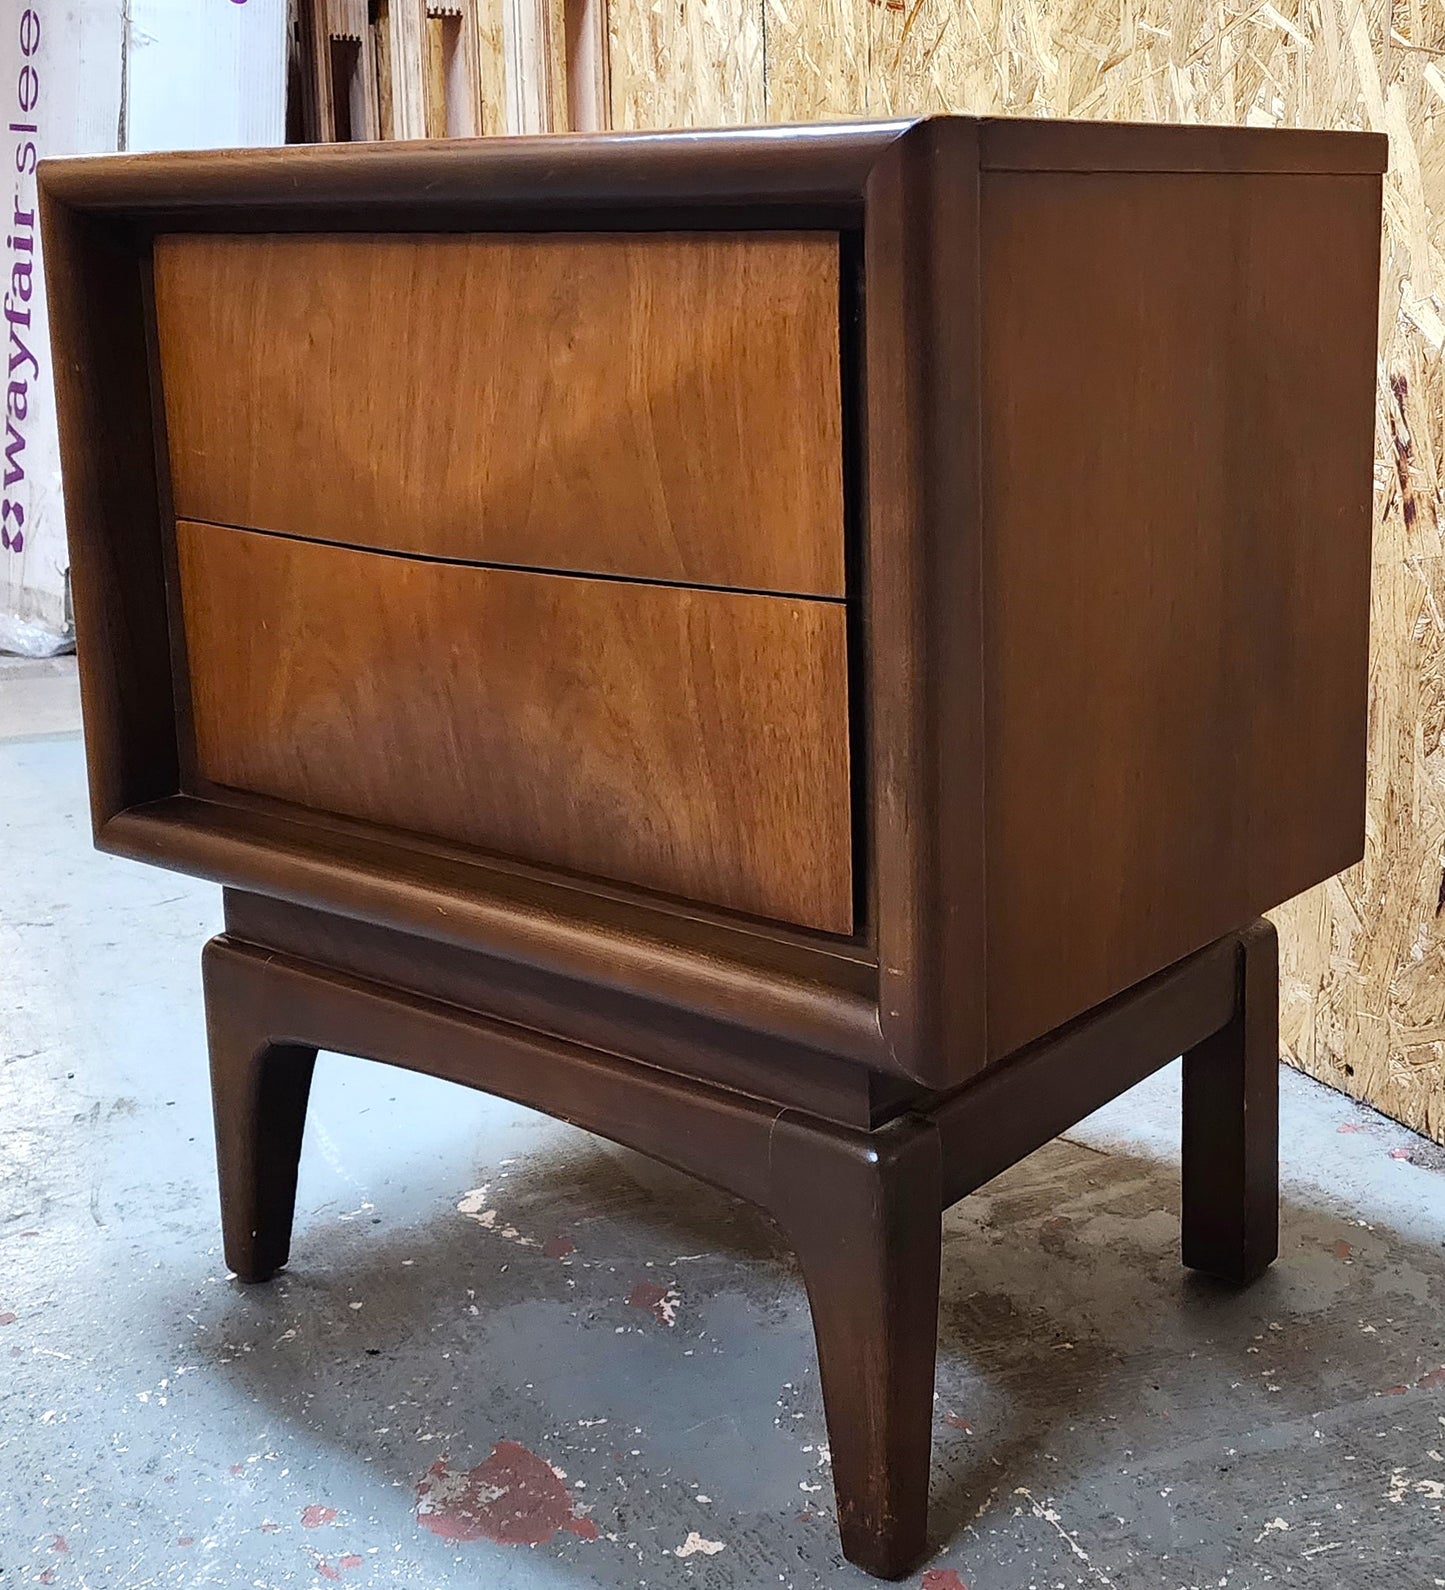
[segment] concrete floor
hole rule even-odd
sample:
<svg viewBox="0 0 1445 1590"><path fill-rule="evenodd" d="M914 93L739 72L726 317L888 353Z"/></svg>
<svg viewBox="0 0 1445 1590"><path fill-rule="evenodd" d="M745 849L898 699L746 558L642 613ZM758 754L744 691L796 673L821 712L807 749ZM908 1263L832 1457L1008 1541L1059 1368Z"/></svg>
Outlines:
<svg viewBox="0 0 1445 1590"><path fill-rule="evenodd" d="M79 744L52 698L43 718L10 690L0 764L0 1586L497 1587L859 1586L870 1582L838 1558L815 1366L799 1278L760 1216L529 1112L379 1066L324 1056L308 1126L291 1271L253 1290L227 1279L218 1247L197 956L219 919L217 890L92 853ZM947 1216L934 1472L935 1562L911 1582L928 1590L998 1590L1445 1586L1445 1154L1293 1073L1284 1078L1284 1254L1271 1276L1241 1296L1192 1280L1177 1265L1177 1076L1167 1071Z"/></svg>

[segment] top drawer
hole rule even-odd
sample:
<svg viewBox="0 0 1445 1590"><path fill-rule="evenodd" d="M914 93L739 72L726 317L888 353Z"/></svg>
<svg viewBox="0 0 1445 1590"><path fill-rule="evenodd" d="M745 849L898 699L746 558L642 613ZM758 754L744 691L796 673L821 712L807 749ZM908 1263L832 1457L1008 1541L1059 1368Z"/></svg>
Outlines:
<svg viewBox="0 0 1445 1590"><path fill-rule="evenodd" d="M168 235L154 242L156 320L177 516L463 560L826 596L844 594L838 238L825 233L644 234Z"/></svg>

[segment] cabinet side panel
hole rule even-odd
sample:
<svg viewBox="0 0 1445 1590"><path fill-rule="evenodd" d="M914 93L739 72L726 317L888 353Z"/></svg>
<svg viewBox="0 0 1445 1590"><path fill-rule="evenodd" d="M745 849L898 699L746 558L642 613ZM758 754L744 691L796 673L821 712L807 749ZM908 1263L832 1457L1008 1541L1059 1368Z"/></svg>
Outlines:
<svg viewBox="0 0 1445 1590"><path fill-rule="evenodd" d="M991 173L984 178L984 535L990 1054L1003 1054L1357 860L1363 845L1371 469L1380 188L1374 176Z"/></svg>

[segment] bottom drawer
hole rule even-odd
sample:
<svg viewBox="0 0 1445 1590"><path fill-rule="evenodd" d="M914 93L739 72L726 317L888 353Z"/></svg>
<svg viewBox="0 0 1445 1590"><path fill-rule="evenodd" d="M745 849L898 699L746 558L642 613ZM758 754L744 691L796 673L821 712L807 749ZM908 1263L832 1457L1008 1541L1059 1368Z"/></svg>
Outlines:
<svg viewBox="0 0 1445 1590"><path fill-rule="evenodd" d="M212 783L779 920L843 935L853 928L845 615L841 603L442 563L185 521L176 525L197 774Z"/></svg>

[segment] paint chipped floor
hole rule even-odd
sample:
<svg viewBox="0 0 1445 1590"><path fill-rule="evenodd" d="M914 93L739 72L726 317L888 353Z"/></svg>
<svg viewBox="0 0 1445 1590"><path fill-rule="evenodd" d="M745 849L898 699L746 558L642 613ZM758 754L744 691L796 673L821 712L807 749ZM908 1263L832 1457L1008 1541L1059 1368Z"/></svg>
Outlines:
<svg viewBox="0 0 1445 1590"><path fill-rule="evenodd" d="M246 1289L226 1277L218 1243L198 974L198 948L220 919L217 891L90 851L79 742L69 735L0 745L0 1586L461 1587L859 1586L870 1582L838 1559L815 1363L798 1275L753 1211L546 1119L431 1080L331 1056L321 1060L307 1136L291 1269L270 1286ZM1266 1280L1240 1296L1190 1279L1177 1264L1177 1076L1168 1072L1003 1177L947 1217L934 1470L935 1561L910 1582L931 1589L1445 1586L1445 1154L1292 1073L1284 1081L1284 1256Z"/></svg>

